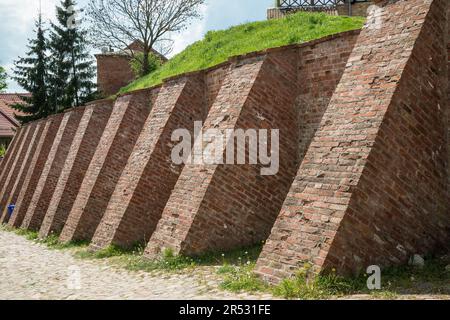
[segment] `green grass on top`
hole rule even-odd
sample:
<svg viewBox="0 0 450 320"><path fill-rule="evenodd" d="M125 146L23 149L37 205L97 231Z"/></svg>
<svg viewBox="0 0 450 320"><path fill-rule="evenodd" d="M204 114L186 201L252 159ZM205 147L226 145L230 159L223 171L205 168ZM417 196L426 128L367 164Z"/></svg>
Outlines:
<svg viewBox="0 0 450 320"><path fill-rule="evenodd" d="M146 88L159 84L167 78L189 72L205 69L226 61L231 57L269 48L306 42L337 33L362 28L365 18L361 17L330 16L324 13L309 13L302 12L280 19L248 23L232 27L226 30L208 32L203 40L196 42L171 59L158 70L147 76L138 79L129 85L121 89L120 93Z"/></svg>

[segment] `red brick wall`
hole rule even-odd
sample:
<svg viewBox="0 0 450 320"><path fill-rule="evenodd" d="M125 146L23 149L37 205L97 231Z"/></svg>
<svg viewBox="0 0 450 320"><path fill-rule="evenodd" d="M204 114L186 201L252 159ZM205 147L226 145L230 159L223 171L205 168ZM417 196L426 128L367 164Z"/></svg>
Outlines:
<svg viewBox="0 0 450 320"><path fill-rule="evenodd" d="M445 15L449 9L445 0L410 0L406 1L382 1L378 8L373 6L366 28L360 34L354 47L358 32L350 32L301 45L269 50L232 59L227 63L206 71L169 80L163 86L121 97L116 102L104 131L97 131L98 148L86 144L87 157L81 156L82 140L88 139L83 125L73 132L75 144L68 143L66 164L55 177L59 178L51 208L41 235L60 230L66 221L60 237L62 241L91 239L97 229L93 244L94 249L112 243L126 246L151 236L145 254L152 257L168 246L178 253L193 255L210 251L231 249L265 240L271 232L257 265L257 273L274 282L293 274L304 261L311 261L318 271L334 267L341 273L357 272L372 264L383 266L404 263L413 253L426 254L449 249L450 133L448 75L446 64L450 64L447 48L450 43ZM170 135L173 129L191 124L198 117L203 118L210 108L204 128L254 128L281 129L281 168L277 176L260 176L260 165L192 165L173 167L168 158L171 150ZM18 149L28 147L23 128L12 148L13 152L0 176L1 188L10 188L5 182L16 172L24 184L17 200L18 207L9 224L20 225L30 203L38 205L32 195L46 189L42 183L53 170L46 163L56 163L66 122L60 126L62 114L49 119L28 169L21 164L28 156ZM72 176L78 177L73 189L66 191Z"/></svg>
<svg viewBox="0 0 450 320"><path fill-rule="evenodd" d="M36 129L36 123L32 123L25 128L24 138L23 138L19 147L17 151L17 155L15 158L10 170L5 174L6 178L3 183L0 187L0 213L6 208L6 201L9 196L14 183L18 176L23 163L26 158L28 145L30 145Z"/></svg>
<svg viewBox="0 0 450 320"><path fill-rule="evenodd" d="M60 236L60 240L65 242L73 240L91 239L105 211L111 196L130 155L136 141L141 131L159 90L157 88L152 90L145 90L121 97L116 101L111 115L104 131L98 147L86 173L83 182L68 218Z"/></svg>
<svg viewBox="0 0 450 320"><path fill-rule="evenodd" d="M298 117L299 139L299 158L303 159L311 141L320 125L323 116L329 104L331 98L341 78L360 31L356 30L333 36L317 41L300 46L298 58L298 95L296 99L296 105Z"/></svg>
<svg viewBox="0 0 450 320"><path fill-rule="evenodd" d="M296 116L294 107L297 78L296 67L296 48L287 51L234 62L213 105L203 128L214 128L224 130L228 128L254 129L261 128L280 128L281 144L280 173L275 176L260 176L260 165L229 166L225 165L187 165L171 197L156 231L149 243L148 252L171 246L179 253L197 254L216 249L228 249L257 242L266 236L283 200L283 192L287 192L295 170L296 158L292 159L288 156L296 153L297 131L295 127ZM270 194L270 188L277 187L277 194ZM169 229L169 225L177 227Z"/></svg>
<svg viewBox="0 0 450 320"><path fill-rule="evenodd" d="M448 83L447 92L448 93L447 100L447 122L448 124L447 128L448 132L447 137L448 162L448 200L450 204L450 5L448 5L447 8L447 57L448 61L447 68Z"/></svg>
<svg viewBox="0 0 450 320"><path fill-rule="evenodd" d="M147 254L151 255L159 252L162 248L171 247L177 253L182 253L181 246L190 230L206 192L213 178L216 167L215 165L203 166L191 164L185 166L181 175L172 193L156 229L151 238L146 250ZM236 122L264 62L264 57L258 57L244 63L231 67L229 72L223 83L222 87L211 109L207 119L204 125L205 128L213 127L213 123L222 126L227 125L232 128L236 125ZM230 107L235 105L235 109ZM228 221L222 221L224 224Z"/></svg>
<svg viewBox="0 0 450 320"><path fill-rule="evenodd" d="M7 151L5 157L0 162L0 181L3 177L5 168L10 161L11 157L15 156L16 152L17 146L20 142L20 138L22 135L21 131L22 127L20 127L16 129L17 131L7 149Z"/></svg>
<svg viewBox="0 0 450 320"><path fill-rule="evenodd" d="M0 173L0 186L4 185L13 165L16 158L19 155L18 150L20 147L24 138L26 127L22 127L16 134L14 140L10 145L8 149L7 153L5 157L2 161L1 163L2 167L2 171Z"/></svg>
<svg viewBox="0 0 450 320"><path fill-rule="evenodd" d="M132 82L136 78L130 66L130 58L122 55L107 55L96 55L97 61L97 82L98 90L105 96L109 96L115 94L123 87Z"/></svg>
<svg viewBox="0 0 450 320"><path fill-rule="evenodd" d="M60 175L63 168L73 140L85 108L80 107L67 112L64 116L58 134L57 134L42 173L22 224L22 227L33 230L39 230L49 205L52 196L54 192Z"/></svg>
<svg viewBox="0 0 450 320"><path fill-rule="evenodd" d="M445 80L444 73L445 49L443 15L445 2L440 0L413 0L382 4L381 10L369 17L369 27L362 31L347 67L303 162L277 221L258 261L257 272L273 282L290 275L305 261L310 261L320 270L335 267L341 273L357 272L372 264L386 265L403 263L414 253L425 254L448 244L448 194L446 194L447 166L445 139L445 117L443 113Z"/></svg>
<svg viewBox="0 0 450 320"><path fill-rule="evenodd" d="M205 128L219 125L240 128L281 128L281 137L288 136L282 145L282 164L281 173L271 178L261 178L258 166L203 166L189 165L185 167L166 207L157 229L148 246L147 254L152 255L159 252L162 247L171 247L178 252L193 254L219 249L224 250L255 243L267 237L287 192L300 160L303 156L327 106L335 87L339 81L359 32L354 31L302 45L270 51L268 61L255 63L253 57L246 62L239 63L230 69L228 77L216 83L222 84L222 88L208 116ZM241 109L233 110L238 114L229 116L226 107L230 100L236 105L241 105ZM258 122L254 117L259 114L264 114L266 123ZM212 237L208 237L204 232L206 224L211 231ZM221 123L218 119L228 115L228 120ZM255 66L263 62L264 67L261 71ZM276 188L277 194L271 196ZM270 200L264 198L270 195Z"/></svg>
<svg viewBox="0 0 450 320"><path fill-rule="evenodd" d="M194 121L202 121L207 115L205 92L205 78L202 72L185 77L179 78L166 82L161 89L138 140L112 196L107 209L92 241L92 247L97 249L113 244L128 247L138 242L146 243L157 224L166 203L184 165L174 165L171 160L172 145L171 136L173 131L180 128L187 128L193 133Z"/></svg>
<svg viewBox="0 0 450 320"><path fill-rule="evenodd" d="M16 203L18 195L23 185L26 175L28 171L30 162L37 148L43 131L45 126L45 122L40 122L34 123L35 129L30 141L26 147L25 154L25 158L24 158L17 174L13 176L14 178L10 181L10 185L7 190L3 194L3 198L0 207L2 211L0 211L0 223L5 223L9 220L8 205Z"/></svg>
<svg viewBox="0 0 450 320"><path fill-rule="evenodd" d="M205 81L206 87L206 92L207 106L205 106L205 113L208 113L212 106L222 86L224 80L229 70L229 63L225 63L220 66L211 69L206 71Z"/></svg>
<svg viewBox="0 0 450 320"><path fill-rule="evenodd" d="M30 203L36 189L45 165L48 159L49 154L56 136L60 127L63 114L57 114L59 115L51 116L44 121L51 124L46 129L47 131L43 133L37 149L30 164L29 169L26 176L21 190L19 194L13 216L11 218L8 223L11 226L20 227L26 214Z"/></svg>
<svg viewBox="0 0 450 320"><path fill-rule="evenodd" d="M52 233L59 234L62 230L68 215L71 210L84 178L86 172L97 147L112 110L112 101L98 101L87 106L84 113L70 149L66 162L60 176L39 233L40 237L44 237L48 236Z"/></svg>

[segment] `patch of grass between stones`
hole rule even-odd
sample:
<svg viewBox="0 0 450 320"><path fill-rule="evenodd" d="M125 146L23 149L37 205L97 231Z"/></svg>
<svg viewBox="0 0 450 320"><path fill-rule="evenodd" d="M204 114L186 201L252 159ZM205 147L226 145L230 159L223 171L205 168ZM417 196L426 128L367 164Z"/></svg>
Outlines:
<svg viewBox="0 0 450 320"><path fill-rule="evenodd" d="M408 266L385 268L382 272L382 290L368 290L367 285L367 276L363 275L356 277L341 277L333 271L328 274L315 275L310 264L306 263L303 267L299 269L294 277L284 280L279 284L275 286L268 285L254 274L254 262L247 265L225 265L217 271L225 278L220 288L234 292L245 291L253 292L263 291L285 299L324 299L337 298L349 295L363 294L372 296L379 299L396 299L405 294L429 294L433 295L450 294L450 270L448 266L448 257L441 258L428 258L423 268Z"/></svg>
<svg viewBox="0 0 450 320"><path fill-rule="evenodd" d="M151 260L142 255L144 250L141 246L136 248L132 252L124 253L113 258L113 262L120 265L126 269L134 271L147 271L147 272L160 270L167 271L178 271L195 268L201 266L213 266L236 265L244 263L255 262L263 246L259 245L246 248L239 249L224 253L210 253L195 257L188 257L174 254L172 250L166 249L163 253L160 259Z"/></svg>
<svg viewBox="0 0 450 320"><path fill-rule="evenodd" d="M39 238L39 234L37 231L29 230L21 228L15 228L4 225L0 226L0 230L11 232L24 237L28 240L38 243L46 245L49 249L60 249L58 250L67 249L74 249L76 248L81 249L87 246L89 243L85 241L76 241L65 243L61 243L57 234L53 234L43 239Z"/></svg>

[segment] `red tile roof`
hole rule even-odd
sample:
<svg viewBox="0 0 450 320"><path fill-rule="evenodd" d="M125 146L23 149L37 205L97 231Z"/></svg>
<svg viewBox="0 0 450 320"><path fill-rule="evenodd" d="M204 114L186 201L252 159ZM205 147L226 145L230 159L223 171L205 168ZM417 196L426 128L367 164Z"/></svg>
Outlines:
<svg viewBox="0 0 450 320"><path fill-rule="evenodd" d="M18 94L0 93L0 137L13 137L15 133L15 129L21 124L16 120L15 115L23 115L23 113L16 110L11 107L11 105L17 103L21 102L21 96L29 96L29 94Z"/></svg>

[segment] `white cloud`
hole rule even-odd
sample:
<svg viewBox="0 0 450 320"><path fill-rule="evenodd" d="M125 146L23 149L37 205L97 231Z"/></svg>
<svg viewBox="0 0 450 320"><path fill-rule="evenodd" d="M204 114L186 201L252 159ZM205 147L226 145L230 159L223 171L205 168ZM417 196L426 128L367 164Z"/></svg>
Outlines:
<svg viewBox="0 0 450 320"><path fill-rule="evenodd" d="M201 6L200 13L203 18L199 20L194 21L188 28L180 33L176 34L171 37L174 42L174 46L171 55L172 56L180 52L186 48L186 47L194 42L202 39L207 29L205 16L206 16L208 11L208 7L206 4Z"/></svg>

